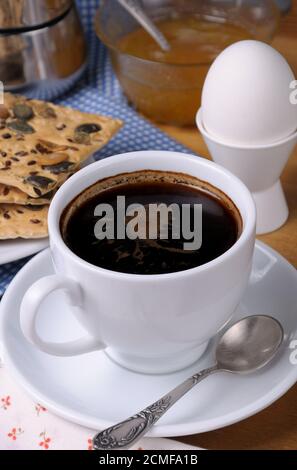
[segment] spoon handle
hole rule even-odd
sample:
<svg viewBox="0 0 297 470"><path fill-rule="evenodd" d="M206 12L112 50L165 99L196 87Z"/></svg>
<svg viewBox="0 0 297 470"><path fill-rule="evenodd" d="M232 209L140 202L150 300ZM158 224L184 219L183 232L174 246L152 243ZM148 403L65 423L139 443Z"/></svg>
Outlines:
<svg viewBox="0 0 297 470"><path fill-rule="evenodd" d="M156 27L154 23L135 0L118 0L119 3L139 22L143 27L155 40L164 51L170 50L170 46L167 40L161 31Z"/></svg>
<svg viewBox="0 0 297 470"><path fill-rule="evenodd" d="M110 427L95 435L93 439L93 445L95 450L111 450L128 449L132 447L134 443L147 433L152 426L181 398L196 385L211 374L220 370L216 364L213 367L205 369L189 378L158 400L140 412L122 422Z"/></svg>

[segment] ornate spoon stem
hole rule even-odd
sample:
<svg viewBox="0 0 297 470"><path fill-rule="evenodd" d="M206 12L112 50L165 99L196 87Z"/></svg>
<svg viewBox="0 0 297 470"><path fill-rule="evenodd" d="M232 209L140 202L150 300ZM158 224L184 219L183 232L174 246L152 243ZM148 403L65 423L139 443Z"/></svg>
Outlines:
<svg viewBox="0 0 297 470"><path fill-rule="evenodd" d="M135 442L139 440L174 404L196 385L211 374L220 370L217 365L210 368L205 369L189 378L161 398L138 413L124 421L106 429L96 435L93 439L93 445L95 450L123 450L131 448Z"/></svg>

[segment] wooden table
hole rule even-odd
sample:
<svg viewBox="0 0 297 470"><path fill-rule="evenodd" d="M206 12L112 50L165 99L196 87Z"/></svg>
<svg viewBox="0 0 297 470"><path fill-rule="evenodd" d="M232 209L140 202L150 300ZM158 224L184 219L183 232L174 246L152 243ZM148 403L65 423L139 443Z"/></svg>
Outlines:
<svg viewBox="0 0 297 470"><path fill-rule="evenodd" d="M297 383L287 394L267 409L250 418L239 423L219 430L192 436L181 437L180 441L210 449L297 449ZM290 215L286 224L278 230L267 235L260 236L259 239L270 245L297 267L297 146L284 172L282 178L283 185L289 205ZM278 36L273 40L273 45L287 58L297 77L297 0L293 0L294 5L290 13L282 19ZM206 147L201 137L196 129L179 129L168 126L159 126L166 132L203 157L210 158Z"/></svg>

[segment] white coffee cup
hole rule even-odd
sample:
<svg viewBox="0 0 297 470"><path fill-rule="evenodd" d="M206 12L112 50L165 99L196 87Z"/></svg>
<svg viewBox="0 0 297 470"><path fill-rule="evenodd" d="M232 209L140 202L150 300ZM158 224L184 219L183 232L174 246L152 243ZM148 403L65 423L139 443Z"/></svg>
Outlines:
<svg viewBox="0 0 297 470"><path fill-rule="evenodd" d="M113 360L130 369L141 372L160 373L175 371L193 363L202 355L209 341L228 321L238 305L247 285L251 269L255 238L256 212L252 196L244 184L227 170L214 163L198 157L180 153L159 151L140 151L111 157L88 166L70 178L56 193L49 210L49 230L51 251L56 274L42 278L30 287L22 302L20 316L21 328L26 338L44 352L59 356L70 356L103 349ZM194 176L213 185L230 197L239 210L243 223L242 233L233 246L225 253L204 265L176 273L153 275L141 275L121 273L94 266L75 255L63 241L58 224L63 210L74 197L100 179L126 172L138 171L144 169L180 172ZM86 337L65 343L51 343L40 337L36 329L36 320L41 302L52 292L59 289L64 290L73 309L73 314L86 331Z"/></svg>

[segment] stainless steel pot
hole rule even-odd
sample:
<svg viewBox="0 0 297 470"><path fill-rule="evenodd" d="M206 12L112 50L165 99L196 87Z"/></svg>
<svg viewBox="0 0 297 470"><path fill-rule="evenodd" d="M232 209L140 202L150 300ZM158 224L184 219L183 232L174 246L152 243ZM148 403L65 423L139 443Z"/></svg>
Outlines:
<svg viewBox="0 0 297 470"><path fill-rule="evenodd" d="M0 29L6 31L9 29L19 29L39 27L58 18L67 12L72 6L72 0L0 0Z"/></svg>
<svg viewBox="0 0 297 470"><path fill-rule="evenodd" d="M14 90L23 91L33 97L44 99L52 99L69 88L82 73L86 60L86 46L84 36L75 5L71 0L19 0L1 0L0 5L0 79L3 83L5 90ZM2 2L7 2L14 10L6 10L6 19L3 24L4 15ZM21 11L15 9L17 3L24 5ZM7 17L10 16L10 24Z"/></svg>

